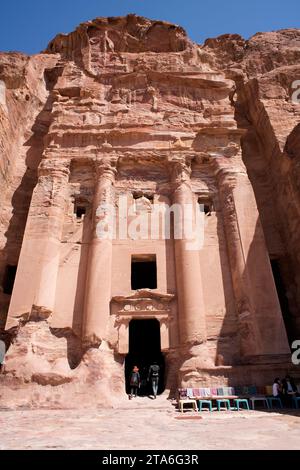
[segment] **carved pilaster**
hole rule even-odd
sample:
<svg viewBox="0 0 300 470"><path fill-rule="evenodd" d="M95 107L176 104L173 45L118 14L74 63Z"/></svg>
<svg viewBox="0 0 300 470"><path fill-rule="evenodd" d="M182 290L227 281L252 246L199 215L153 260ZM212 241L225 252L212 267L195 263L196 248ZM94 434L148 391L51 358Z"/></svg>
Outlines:
<svg viewBox="0 0 300 470"><path fill-rule="evenodd" d="M242 166L236 169L228 158L216 158L213 164L218 185L229 258L238 319L238 325L240 340L241 360L246 361L251 361L253 357L265 354L273 354L280 351L286 354L287 350L286 337L270 264L253 192L246 171ZM264 291L268 292L267 297Z"/></svg>
<svg viewBox="0 0 300 470"><path fill-rule="evenodd" d="M86 347L99 347L103 339L107 337L110 309L112 266L112 237L108 237L102 238L98 230L98 222L105 222L109 225L112 215L110 212L114 205L114 184L117 164L117 160L114 156L104 157L98 156L95 162L96 185L93 206L93 227L92 238L90 244L87 271L83 330L83 342Z"/></svg>
<svg viewBox="0 0 300 470"><path fill-rule="evenodd" d="M15 326L16 322L14 317L20 317L24 312L28 317L46 318L54 311L55 297L60 254L60 247L68 189L69 161L62 159L46 159L41 162L38 172L39 178L33 193L21 250L16 278L8 315L7 328Z"/></svg>
<svg viewBox="0 0 300 470"><path fill-rule="evenodd" d="M114 188L115 176L117 172L117 166L118 158L114 156L109 157L99 157L94 161L95 175L95 190L93 204L93 238L97 238L97 234L96 231L98 222L107 220L107 224L111 223L110 219L112 215L110 211L114 205Z"/></svg>
<svg viewBox="0 0 300 470"><path fill-rule="evenodd" d="M254 318L255 312L252 304L250 279L246 270L246 262L241 241L239 228L233 192L237 185L237 174L231 171L227 171L223 168L219 168L217 174L224 224L232 278L235 297L238 320L238 325L240 340L240 349L242 357L253 355L259 346L260 336Z"/></svg>
<svg viewBox="0 0 300 470"><path fill-rule="evenodd" d="M199 255L197 248L192 249L191 239L185 239L185 229L181 231L181 238L174 237L177 291L178 295L179 319L179 333L181 345L184 347L188 345L200 344L206 341L206 335L205 312L203 298L202 285ZM190 211L195 221L195 212L194 196L191 185L191 157L179 154L175 154L168 161L173 191L173 204L178 206L182 215L181 224L185 219L185 211ZM194 236L195 240L197 236L195 232Z"/></svg>

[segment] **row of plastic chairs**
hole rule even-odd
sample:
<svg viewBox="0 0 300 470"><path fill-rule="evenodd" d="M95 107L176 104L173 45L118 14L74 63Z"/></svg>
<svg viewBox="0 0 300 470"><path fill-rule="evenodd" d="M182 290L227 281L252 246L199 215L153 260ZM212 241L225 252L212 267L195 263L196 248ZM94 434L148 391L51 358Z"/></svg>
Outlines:
<svg viewBox="0 0 300 470"><path fill-rule="evenodd" d="M256 402L262 402L262 403L266 409L272 409L275 407L279 407L281 410L284 406L280 397L269 396L267 397L260 397L240 398L236 398L232 399L234 405L232 408L229 398L218 398L214 399L216 402L218 412L223 408L230 410L235 410L239 411L241 409L250 410L249 401L252 409L254 411ZM211 413L213 410L213 399L199 399L187 398L179 400L179 407L181 412L183 412L183 406L186 404L191 405L195 411L203 411L203 409L208 409ZM297 410L299 407L300 397L291 397L294 406Z"/></svg>

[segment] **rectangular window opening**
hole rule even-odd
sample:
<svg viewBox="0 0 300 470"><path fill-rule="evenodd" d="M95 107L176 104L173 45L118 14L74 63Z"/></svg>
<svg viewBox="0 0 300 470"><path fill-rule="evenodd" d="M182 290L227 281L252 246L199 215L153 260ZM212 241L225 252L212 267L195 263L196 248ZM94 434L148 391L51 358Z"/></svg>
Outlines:
<svg viewBox="0 0 300 470"><path fill-rule="evenodd" d="M75 211L76 217L77 219L81 219L86 213L86 207L82 205L76 205L75 207Z"/></svg>
<svg viewBox="0 0 300 470"><path fill-rule="evenodd" d="M134 201L135 200L137 200L143 197L147 199L153 204L154 200L154 194L146 193L141 192L143 191L136 191L132 193Z"/></svg>
<svg viewBox="0 0 300 470"><path fill-rule="evenodd" d="M205 198L201 197L199 198L198 199L198 204L201 205L201 208L206 216L210 216L214 209L212 201L208 198Z"/></svg>
<svg viewBox="0 0 300 470"><path fill-rule="evenodd" d="M131 259L131 286L132 290L136 290L145 288L152 289L157 289L157 270L156 255L133 255Z"/></svg>
<svg viewBox="0 0 300 470"><path fill-rule="evenodd" d="M6 294L11 295L12 293L13 288L16 274L17 266L11 265L7 265L5 269L4 277L2 287L3 285L3 293Z"/></svg>

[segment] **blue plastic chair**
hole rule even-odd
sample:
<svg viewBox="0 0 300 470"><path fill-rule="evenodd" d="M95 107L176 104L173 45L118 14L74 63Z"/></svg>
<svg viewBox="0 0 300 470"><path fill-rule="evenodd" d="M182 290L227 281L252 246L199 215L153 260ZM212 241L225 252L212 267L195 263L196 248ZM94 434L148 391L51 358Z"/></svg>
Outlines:
<svg viewBox="0 0 300 470"><path fill-rule="evenodd" d="M238 412L240 409L240 405L245 405L245 409L250 410L248 401L245 397L244 399L234 399L235 405Z"/></svg>
<svg viewBox="0 0 300 470"><path fill-rule="evenodd" d="M202 409L203 404L204 405L208 405L208 408L211 413L212 411L212 401L210 400L204 400L200 399L199 401L198 399L199 405L199 410L201 413Z"/></svg>
<svg viewBox="0 0 300 470"><path fill-rule="evenodd" d="M221 406L222 402L229 411L231 409L230 404L230 400L228 399L218 399L216 400L217 406L218 411L220 411Z"/></svg>

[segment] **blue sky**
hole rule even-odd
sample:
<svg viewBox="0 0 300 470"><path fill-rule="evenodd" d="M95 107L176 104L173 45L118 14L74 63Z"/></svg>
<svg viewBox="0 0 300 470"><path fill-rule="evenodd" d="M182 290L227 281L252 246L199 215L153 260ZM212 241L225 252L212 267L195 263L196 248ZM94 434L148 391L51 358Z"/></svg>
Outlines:
<svg viewBox="0 0 300 470"><path fill-rule="evenodd" d="M50 40L59 32L69 33L81 22L100 16L117 16L129 13L136 13L150 18L165 20L182 25L194 41L201 43L207 38L226 33L238 33L247 38L256 32L293 27L300 27L300 0L159 0L0 0L0 51L20 51L31 54L36 53L45 48Z"/></svg>

